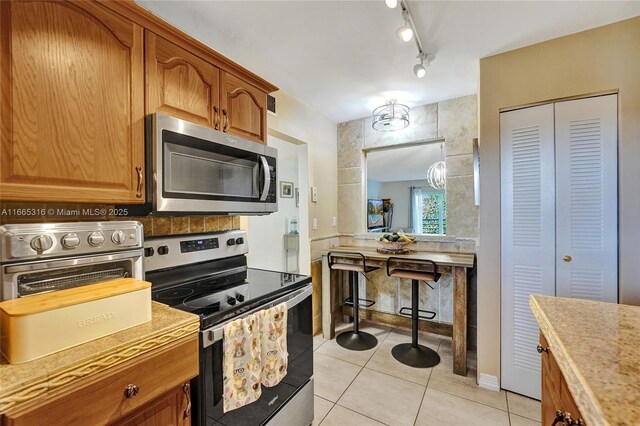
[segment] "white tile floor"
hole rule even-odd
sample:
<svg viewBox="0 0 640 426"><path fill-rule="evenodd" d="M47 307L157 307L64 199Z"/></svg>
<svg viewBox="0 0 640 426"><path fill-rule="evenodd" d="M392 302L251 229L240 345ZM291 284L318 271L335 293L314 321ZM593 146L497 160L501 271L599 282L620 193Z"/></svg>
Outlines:
<svg viewBox="0 0 640 426"><path fill-rule="evenodd" d="M320 336L314 338L315 419L313 424L325 426L393 425L484 426L540 426L540 402L506 391L494 392L476 386L475 353L469 352L469 372L466 378L452 374L451 339L425 333L420 335L420 342L438 351L442 363L431 369L417 369L400 364L391 355L391 348L398 343L410 342L410 332L363 323L361 328L379 338L377 347L367 351L349 351L336 344L335 340L327 341Z"/></svg>

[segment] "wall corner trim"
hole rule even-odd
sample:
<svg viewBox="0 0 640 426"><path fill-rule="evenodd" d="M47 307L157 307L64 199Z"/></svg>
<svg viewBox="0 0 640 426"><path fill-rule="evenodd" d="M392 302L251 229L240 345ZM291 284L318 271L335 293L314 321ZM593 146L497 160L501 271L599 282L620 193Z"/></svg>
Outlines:
<svg viewBox="0 0 640 426"><path fill-rule="evenodd" d="M496 376L491 375L483 373L480 373L479 381L478 383L479 387L489 390L493 391L498 392L500 391L500 387L498 379Z"/></svg>

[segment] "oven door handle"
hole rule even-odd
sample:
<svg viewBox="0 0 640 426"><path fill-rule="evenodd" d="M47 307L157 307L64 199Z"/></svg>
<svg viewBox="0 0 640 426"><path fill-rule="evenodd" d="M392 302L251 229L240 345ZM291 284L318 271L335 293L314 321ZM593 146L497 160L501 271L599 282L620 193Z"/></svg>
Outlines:
<svg viewBox="0 0 640 426"><path fill-rule="evenodd" d="M264 175L264 181L262 190L259 201L262 202L266 201L268 196L271 182L271 174L269 166L265 156L259 156L261 162L262 168Z"/></svg>
<svg viewBox="0 0 640 426"><path fill-rule="evenodd" d="M311 284L302 289L290 294L277 299L267 304L260 306L245 313L240 316L241 317L266 309L276 306L287 301L287 308L289 309L297 305L313 294L313 288ZM238 318L234 318L227 321L220 325L201 331L202 341L202 347L205 348L223 339L224 333L224 326Z"/></svg>

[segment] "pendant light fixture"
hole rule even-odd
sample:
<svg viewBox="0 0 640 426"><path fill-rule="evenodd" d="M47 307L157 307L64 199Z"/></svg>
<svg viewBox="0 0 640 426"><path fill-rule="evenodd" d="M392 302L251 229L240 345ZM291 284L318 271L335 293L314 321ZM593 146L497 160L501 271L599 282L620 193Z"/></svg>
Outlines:
<svg viewBox="0 0 640 426"><path fill-rule="evenodd" d="M372 125L373 129L380 131L394 131L404 129L410 124L409 117L409 107L402 104L398 104L396 100L392 99L385 104L373 110L373 118Z"/></svg>
<svg viewBox="0 0 640 426"><path fill-rule="evenodd" d="M443 160L433 163L429 168L427 174L427 179L430 186L437 190L444 190L446 187L446 166L445 162L443 158L443 145L442 142L440 147L441 153L441 159Z"/></svg>
<svg viewBox="0 0 640 426"><path fill-rule="evenodd" d="M391 9L392 9L396 8L398 4L398 0L385 0L385 4Z"/></svg>

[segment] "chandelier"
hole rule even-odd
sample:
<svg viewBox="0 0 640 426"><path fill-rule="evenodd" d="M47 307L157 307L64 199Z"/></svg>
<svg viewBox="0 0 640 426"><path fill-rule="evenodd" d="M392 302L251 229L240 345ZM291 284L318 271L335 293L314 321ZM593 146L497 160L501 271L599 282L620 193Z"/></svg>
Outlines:
<svg viewBox="0 0 640 426"><path fill-rule="evenodd" d="M410 125L409 116L409 107L399 103L394 99L389 101L385 104L373 110L373 118L372 125L373 129L380 131L394 131L403 129Z"/></svg>
<svg viewBox="0 0 640 426"><path fill-rule="evenodd" d="M430 186L437 190L444 190L446 186L446 165L444 160L442 160L432 164L429 168L427 174L427 179ZM441 159L443 147L441 142L440 151L441 149Z"/></svg>

